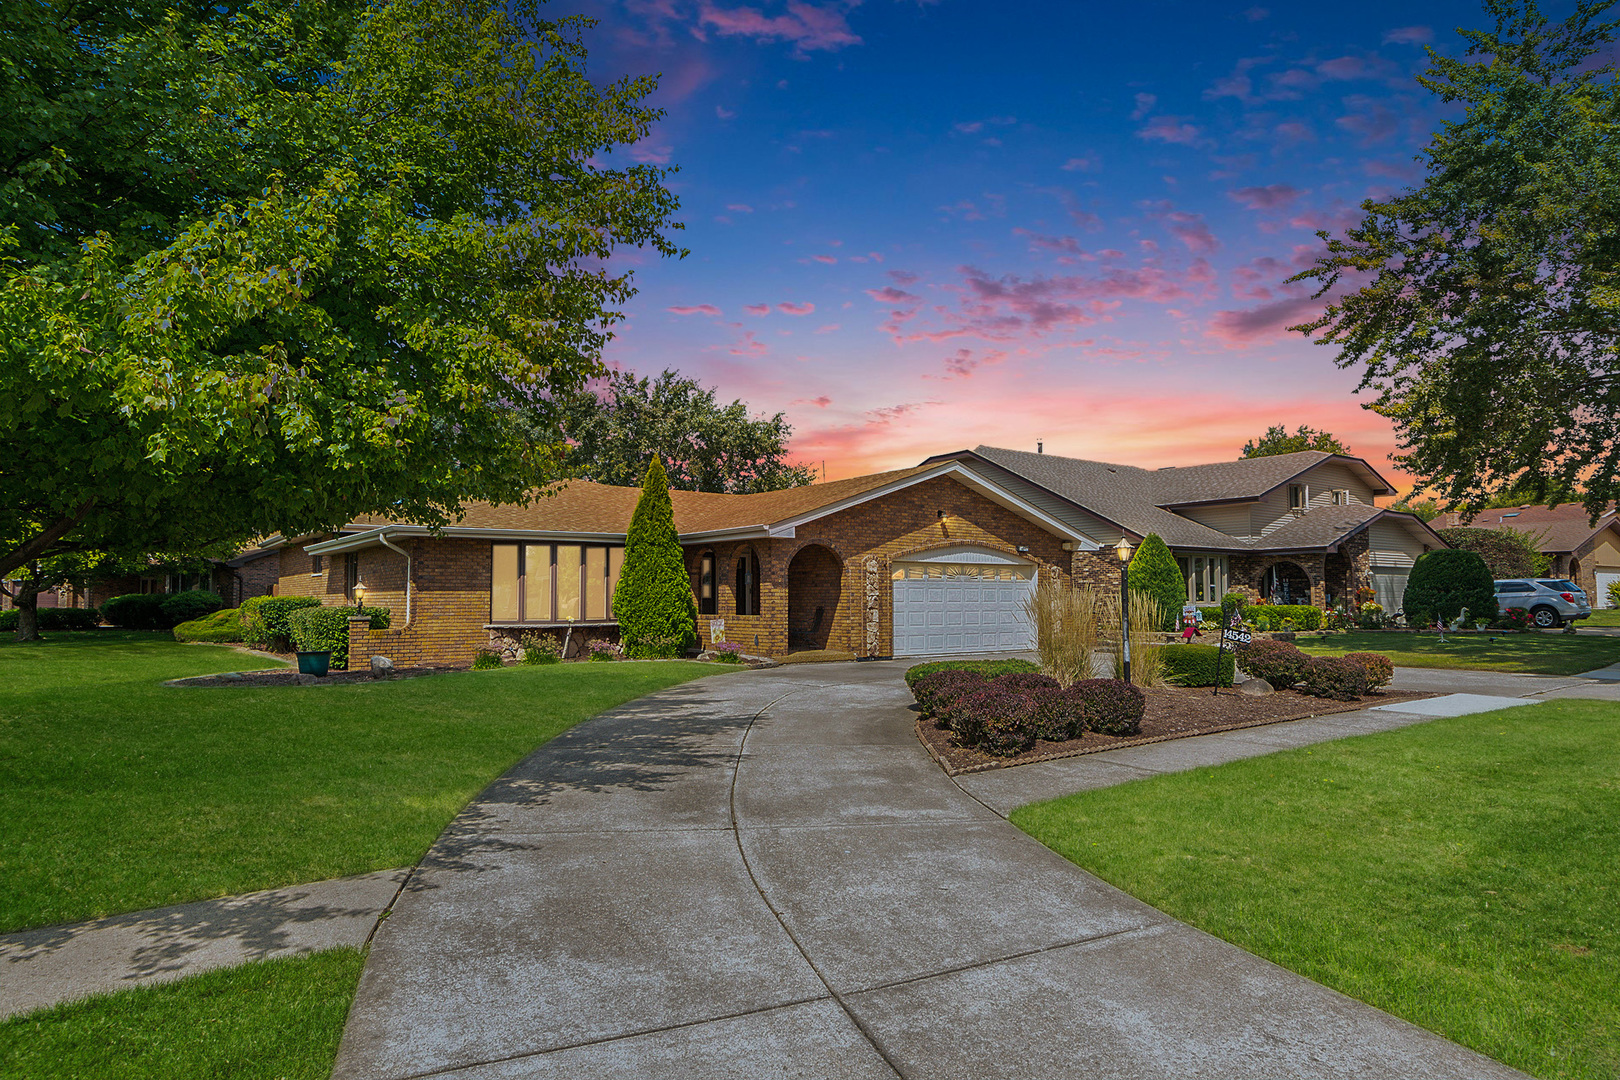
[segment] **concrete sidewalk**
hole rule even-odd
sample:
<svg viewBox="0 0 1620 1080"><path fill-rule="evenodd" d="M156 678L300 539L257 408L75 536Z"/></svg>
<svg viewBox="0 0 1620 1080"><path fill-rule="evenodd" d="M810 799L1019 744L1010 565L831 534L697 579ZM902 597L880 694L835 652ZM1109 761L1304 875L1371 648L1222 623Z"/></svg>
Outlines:
<svg viewBox="0 0 1620 1080"><path fill-rule="evenodd" d="M714 677L655 694L578 727L541 748L478 798L437 843L376 935L333 1074L338 1078L620 1076L1121 1076L1510 1077L1516 1072L1175 921L1085 873L1006 823L978 797L946 778L916 741L901 662L789 667ZM1251 731L1132 749L1203 761L1210 751L1247 757L1306 735ZM1105 765L1119 776L1147 775L1124 756ZM1340 713L1322 738L1363 729Z"/></svg>
<svg viewBox="0 0 1620 1080"><path fill-rule="evenodd" d="M115 916L99 920L0 935L0 1019L98 993L107 993L261 959L364 944L410 871L399 869Z"/></svg>

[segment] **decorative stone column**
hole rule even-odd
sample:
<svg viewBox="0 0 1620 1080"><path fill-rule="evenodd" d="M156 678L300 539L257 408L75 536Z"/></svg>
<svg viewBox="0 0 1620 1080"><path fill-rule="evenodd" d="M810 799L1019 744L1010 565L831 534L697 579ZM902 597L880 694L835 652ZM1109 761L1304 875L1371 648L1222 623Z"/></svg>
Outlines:
<svg viewBox="0 0 1620 1080"><path fill-rule="evenodd" d="M881 601L882 589L881 564L877 556L869 556L864 560L863 647L865 656L874 657L880 655L881 629Z"/></svg>

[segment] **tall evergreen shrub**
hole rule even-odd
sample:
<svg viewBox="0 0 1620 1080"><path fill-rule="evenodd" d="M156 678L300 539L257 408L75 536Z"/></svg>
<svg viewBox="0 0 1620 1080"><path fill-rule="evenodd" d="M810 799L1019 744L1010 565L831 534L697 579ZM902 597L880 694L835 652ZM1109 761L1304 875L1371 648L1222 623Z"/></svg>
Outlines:
<svg viewBox="0 0 1620 1080"><path fill-rule="evenodd" d="M1418 558L1409 577L1402 606L1408 623L1415 626L1428 625L1438 618L1450 622L1466 607L1471 619L1494 619L1497 614L1493 577L1483 558L1475 552L1456 549L1437 549Z"/></svg>
<svg viewBox="0 0 1620 1080"><path fill-rule="evenodd" d="M1187 600L1187 585L1172 554L1160 537L1150 532L1143 540L1132 557L1129 566L1130 586L1133 592L1151 593L1160 602L1161 625L1156 628L1163 631L1174 631L1181 611Z"/></svg>
<svg viewBox="0 0 1620 1080"><path fill-rule="evenodd" d="M646 471L642 490L628 530L624 563L612 603L627 656L642 658L677 656L696 643L696 611L682 550L675 529L666 473L659 457L655 456Z"/></svg>

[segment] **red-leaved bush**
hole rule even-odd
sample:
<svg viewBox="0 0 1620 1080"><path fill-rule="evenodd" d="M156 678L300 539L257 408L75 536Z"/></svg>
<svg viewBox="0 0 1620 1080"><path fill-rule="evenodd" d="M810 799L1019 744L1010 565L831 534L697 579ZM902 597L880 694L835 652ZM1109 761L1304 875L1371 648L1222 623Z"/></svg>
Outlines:
<svg viewBox="0 0 1620 1080"><path fill-rule="evenodd" d="M1370 691L1377 690L1388 684L1393 679L1393 665L1391 660L1382 654L1370 653L1351 653L1345 655L1343 659L1356 662L1362 666L1366 676L1366 689Z"/></svg>
<svg viewBox="0 0 1620 1080"><path fill-rule="evenodd" d="M926 676L916 682L912 689L923 714L943 721L953 704L963 695L979 689L986 685L985 677L975 672L960 670L942 670Z"/></svg>
<svg viewBox="0 0 1620 1080"><path fill-rule="evenodd" d="M1250 676L1265 680L1277 690L1286 690L1298 682L1309 658L1304 652L1291 643L1282 641L1258 640L1238 650L1238 665Z"/></svg>
<svg viewBox="0 0 1620 1080"><path fill-rule="evenodd" d="M1076 680L1064 693L1082 702L1086 729L1103 735L1120 736L1138 734L1145 711L1145 694L1134 685L1115 679Z"/></svg>
<svg viewBox="0 0 1620 1080"><path fill-rule="evenodd" d="M1361 664L1349 657L1317 657L1309 660L1305 667L1299 688L1301 692L1313 696L1344 701L1358 700L1367 690L1367 671Z"/></svg>

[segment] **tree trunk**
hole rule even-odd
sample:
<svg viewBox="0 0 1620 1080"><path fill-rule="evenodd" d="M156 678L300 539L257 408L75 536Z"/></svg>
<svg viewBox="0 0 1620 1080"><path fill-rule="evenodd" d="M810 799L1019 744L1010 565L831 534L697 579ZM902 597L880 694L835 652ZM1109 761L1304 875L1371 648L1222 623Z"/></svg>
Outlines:
<svg viewBox="0 0 1620 1080"><path fill-rule="evenodd" d="M16 642L28 642L38 640L38 584L35 578L30 577L17 584L16 600L18 611L18 621L16 633Z"/></svg>

